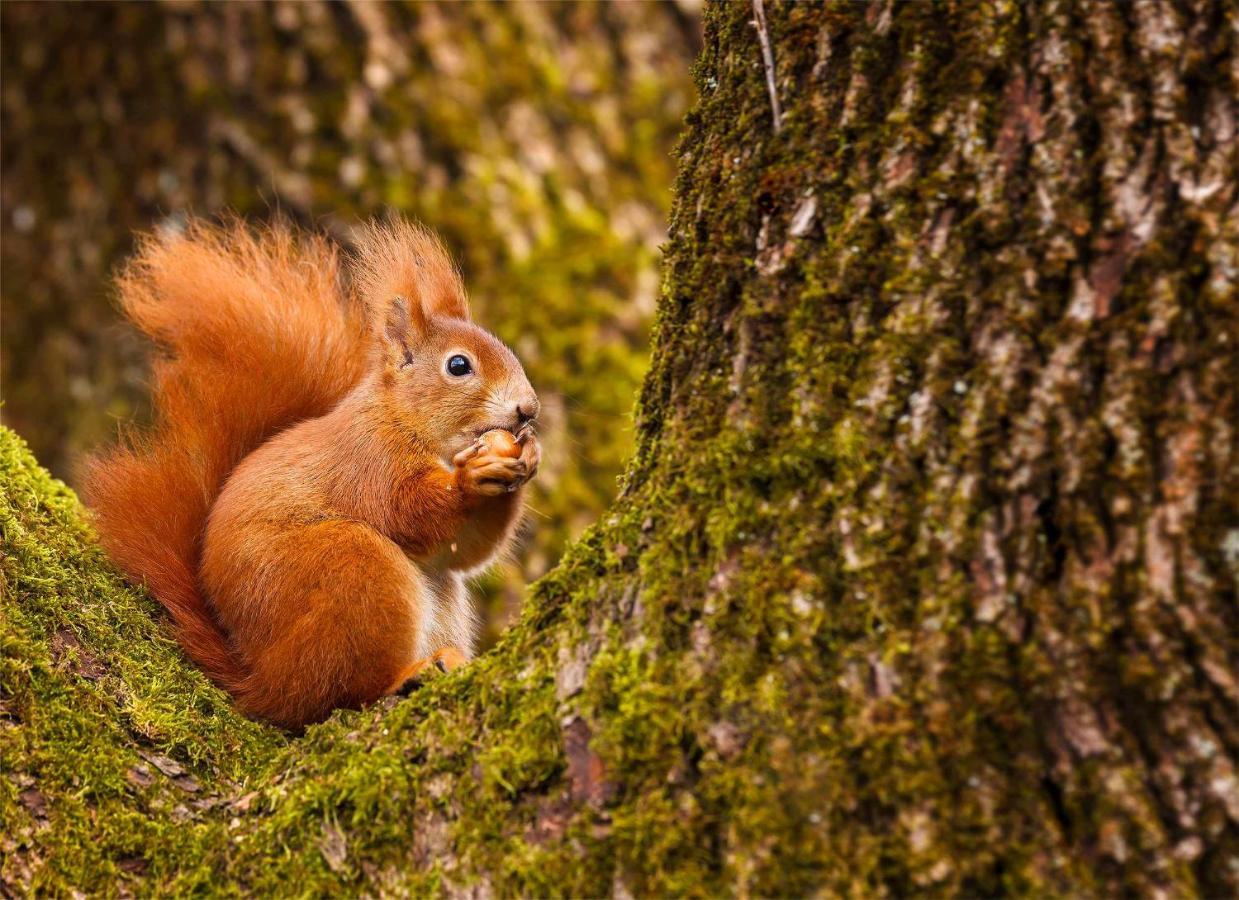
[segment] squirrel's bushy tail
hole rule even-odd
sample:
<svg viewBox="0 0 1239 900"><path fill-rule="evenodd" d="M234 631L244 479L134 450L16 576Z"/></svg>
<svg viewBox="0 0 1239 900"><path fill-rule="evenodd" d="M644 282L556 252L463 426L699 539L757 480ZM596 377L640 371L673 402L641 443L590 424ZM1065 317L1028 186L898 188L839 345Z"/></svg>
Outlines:
<svg viewBox="0 0 1239 900"><path fill-rule="evenodd" d="M149 235L118 279L120 305L131 321L157 345L152 388L156 422L147 432L128 435L118 447L88 460L83 473L84 494L108 554L136 581L143 581L170 613L182 647L217 683L235 693L243 690L244 676L197 584L200 544L208 513L228 474L245 456L278 431L299 420L324 414L359 381L367 364L363 316L351 308L343 290L337 250L323 238L299 236L283 225L257 232L239 223L218 227L193 222L183 233Z"/></svg>

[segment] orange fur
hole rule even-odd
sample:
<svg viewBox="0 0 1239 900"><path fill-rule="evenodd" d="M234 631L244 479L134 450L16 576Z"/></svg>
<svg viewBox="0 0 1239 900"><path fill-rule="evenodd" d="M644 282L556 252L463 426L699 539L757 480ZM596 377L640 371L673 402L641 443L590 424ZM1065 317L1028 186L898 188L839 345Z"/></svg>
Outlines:
<svg viewBox="0 0 1239 900"><path fill-rule="evenodd" d="M283 226L256 233L238 224L218 229L194 222L183 235L148 237L118 282L122 309L168 355L156 362L153 389L157 418L154 428L89 461L84 475L85 493L107 550L133 579L145 581L169 612L186 652L251 714L293 727L323 718L335 707L369 703L436 656L458 662L469 655L474 623L462 578L501 553L520 517L522 486L537 471L537 437L528 436L518 459L498 457L483 450L477 438L490 428L521 429L537 414L537 401L515 356L495 338L471 323L460 278L436 239L422 228L396 222L368 229L355 262L358 296L345 293L338 255L323 239L299 237ZM466 355L474 371L458 378L444 364L455 355Z"/></svg>

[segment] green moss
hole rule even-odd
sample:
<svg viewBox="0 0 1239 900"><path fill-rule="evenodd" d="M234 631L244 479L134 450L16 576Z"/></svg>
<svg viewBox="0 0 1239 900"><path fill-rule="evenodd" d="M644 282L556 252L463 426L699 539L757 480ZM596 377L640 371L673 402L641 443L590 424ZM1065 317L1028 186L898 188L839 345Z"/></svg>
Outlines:
<svg viewBox="0 0 1239 900"><path fill-rule="evenodd" d="M155 603L120 580L97 549L71 492L40 469L12 431L0 430L0 470L4 639L3 669L0 673L0 754L3 772L0 832L5 835L4 881L39 891L62 891L66 886L117 885L144 875L152 885L168 884L181 859L195 859L222 837L223 819L217 810L253 788L254 777L285 741L281 736L244 719L181 655L157 622Z"/></svg>

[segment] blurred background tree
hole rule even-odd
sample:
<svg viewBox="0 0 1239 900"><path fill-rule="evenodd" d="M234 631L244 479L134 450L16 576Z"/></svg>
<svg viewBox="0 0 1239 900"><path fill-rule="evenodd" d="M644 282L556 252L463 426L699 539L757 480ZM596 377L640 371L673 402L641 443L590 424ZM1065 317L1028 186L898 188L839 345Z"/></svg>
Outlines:
<svg viewBox="0 0 1239 900"><path fill-rule="evenodd" d="M262 4L4 3L0 10L3 38L2 189L3 416L53 472L70 480L80 454L115 435L118 423L146 417L145 350L112 307L109 278L140 230L177 226L189 212L213 217L230 210L257 220L281 214L347 242L355 224L388 208L422 220L441 232L463 267L478 319L517 349L544 403L546 463L533 504L535 527L519 558L485 585L492 607L491 635L514 610L522 585L552 565L566 539L594 520L609 501L631 441L630 406L647 364L648 327L659 284L657 267L673 173L670 153L693 91L688 68L701 43L695 3L344 3L311 1Z"/></svg>

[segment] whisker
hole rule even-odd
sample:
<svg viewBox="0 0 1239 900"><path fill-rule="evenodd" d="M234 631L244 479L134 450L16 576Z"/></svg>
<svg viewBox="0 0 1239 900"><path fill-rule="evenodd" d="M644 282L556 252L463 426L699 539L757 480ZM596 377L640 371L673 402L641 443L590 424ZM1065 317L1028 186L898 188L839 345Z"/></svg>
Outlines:
<svg viewBox="0 0 1239 900"><path fill-rule="evenodd" d="M525 509L545 519L549 519L552 518L550 514L538 509L530 503L526 501L525 505Z"/></svg>

